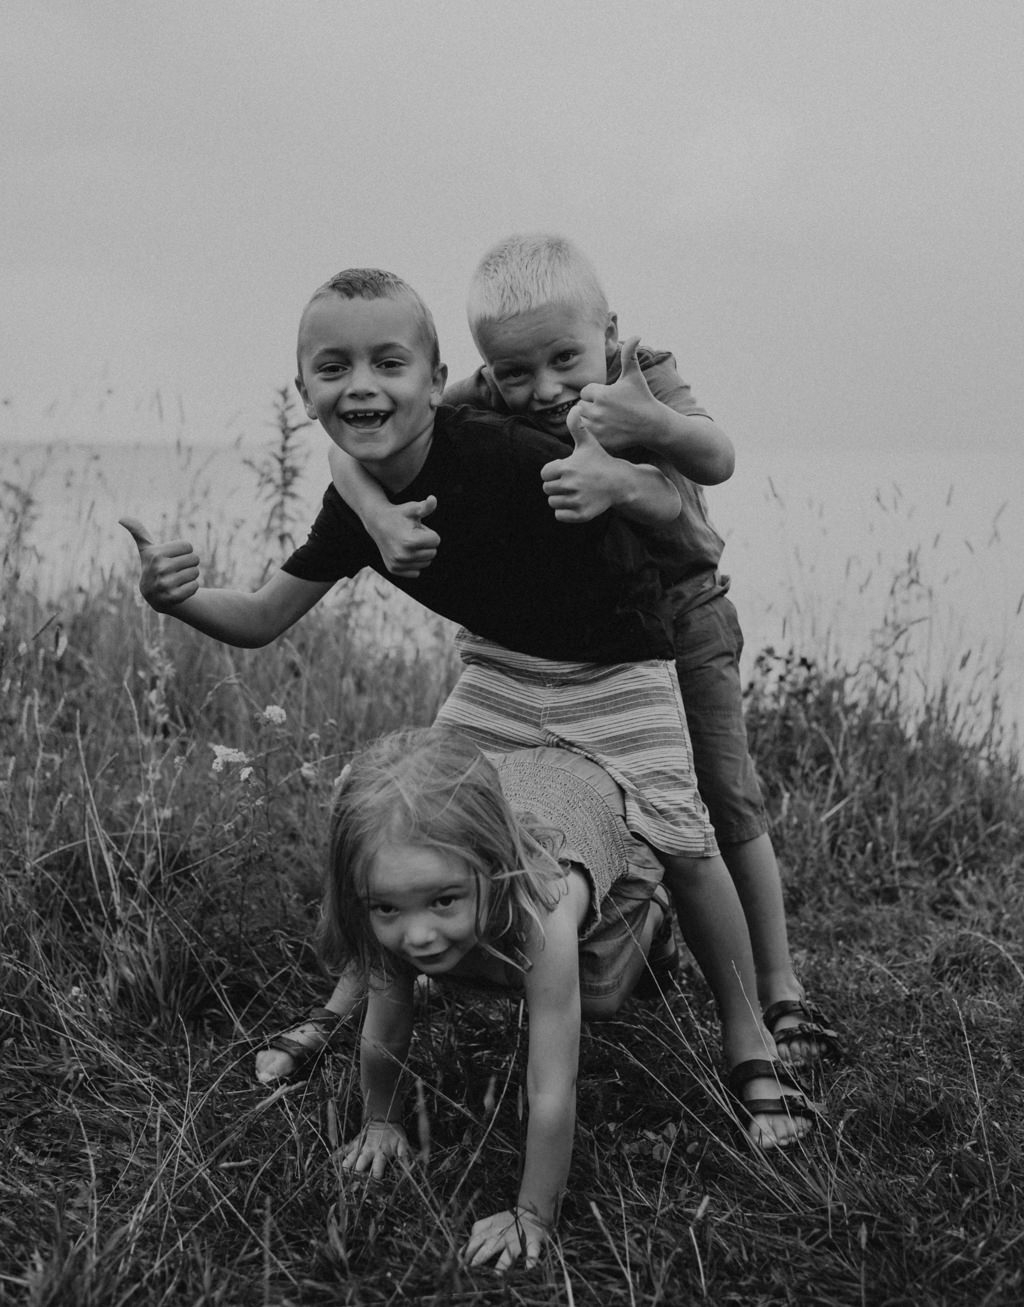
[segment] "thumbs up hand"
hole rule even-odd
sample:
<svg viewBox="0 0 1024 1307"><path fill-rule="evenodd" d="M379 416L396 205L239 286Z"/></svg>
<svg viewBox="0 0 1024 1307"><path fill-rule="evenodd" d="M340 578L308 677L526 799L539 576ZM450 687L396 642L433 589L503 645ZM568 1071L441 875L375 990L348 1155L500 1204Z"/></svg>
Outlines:
<svg viewBox="0 0 1024 1307"><path fill-rule="evenodd" d="M564 522L585 522L593 519L617 503L620 493L620 461L609 455L588 428L581 414L581 405L577 404L568 413L566 422L574 443L573 453L568 457L550 462L541 469L541 477L544 491L557 520Z"/></svg>
<svg viewBox="0 0 1024 1307"><path fill-rule="evenodd" d="M125 516L118 521L132 537L138 549L141 567L139 589L147 603L157 611L166 612L195 594L199 587L199 558L188 541L180 540L164 544L154 543L147 529L139 520Z"/></svg>
<svg viewBox="0 0 1024 1307"><path fill-rule="evenodd" d="M367 528L377 546L388 572L394 575L416 578L433 561L441 541L440 536L422 522L437 509L437 496L430 495L424 500L391 505L376 514L373 523L367 522Z"/></svg>
<svg viewBox="0 0 1024 1307"><path fill-rule="evenodd" d="M621 346L621 374L612 384L588 383L580 392L580 411L588 429L604 448L613 452L645 444L644 434L660 421L662 407L651 391L637 359L638 337L631 337Z"/></svg>

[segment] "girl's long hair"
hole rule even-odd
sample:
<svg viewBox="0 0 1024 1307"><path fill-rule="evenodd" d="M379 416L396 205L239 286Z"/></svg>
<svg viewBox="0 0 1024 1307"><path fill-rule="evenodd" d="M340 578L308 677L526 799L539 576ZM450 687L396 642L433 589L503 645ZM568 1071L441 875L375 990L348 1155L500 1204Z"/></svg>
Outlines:
<svg viewBox="0 0 1024 1307"><path fill-rule="evenodd" d="M317 938L325 964L338 971L355 965L363 974L393 971L395 964L375 940L369 921L367 887L371 864L383 845L406 844L460 860L475 874L479 888L486 881L487 894L478 893L478 937L485 950L523 966L520 947L531 918L539 927L564 890L565 873L556 860L565 840L560 832L541 825L526 814L513 814L504 797L496 770L473 741L449 729L435 727L390 734L360 750L343 773L333 807L323 910Z"/></svg>

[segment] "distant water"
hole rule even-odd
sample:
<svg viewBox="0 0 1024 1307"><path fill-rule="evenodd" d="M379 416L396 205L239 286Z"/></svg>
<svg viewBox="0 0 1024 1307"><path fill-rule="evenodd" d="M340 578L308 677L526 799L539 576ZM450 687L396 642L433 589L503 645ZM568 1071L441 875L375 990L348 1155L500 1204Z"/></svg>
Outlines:
<svg viewBox="0 0 1024 1307"><path fill-rule="evenodd" d="M747 642L747 671L756 652L768 645L851 666L897 624L904 624L915 680L931 686L944 679L967 695L980 684L999 690L1007 720L1024 727L1024 498L1013 483L970 453L931 455L926 465L898 454L742 451L733 481L707 492L711 516L727 543L722 569L729 573ZM75 588L94 588L102 573L135 568L134 545L116 521L124 513L141 519L157 537L185 534L223 571L245 583L278 560L275 546L253 545L269 509L247 460L261 457L251 449L144 444L99 446L22 444L0 450L0 501L8 535L18 499L3 482L31 495L32 515L26 539L32 550L22 578L48 600ZM296 535L301 542L327 482L326 461L316 449L297 488ZM400 604L404 630L423 617L417 605Z"/></svg>
<svg viewBox="0 0 1024 1307"><path fill-rule="evenodd" d="M851 669L863 655L891 642L897 630L905 632L896 649L905 650L917 689L945 683L961 702L998 691L1006 722L1024 730L1024 499L997 460L979 460L975 451L931 453L926 462L900 452L827 454L811 450L745 454L733 481L710 492L711 514L728 542L722 566L733 576L732 596L740 611L749 649L792 647Z"/></svg>

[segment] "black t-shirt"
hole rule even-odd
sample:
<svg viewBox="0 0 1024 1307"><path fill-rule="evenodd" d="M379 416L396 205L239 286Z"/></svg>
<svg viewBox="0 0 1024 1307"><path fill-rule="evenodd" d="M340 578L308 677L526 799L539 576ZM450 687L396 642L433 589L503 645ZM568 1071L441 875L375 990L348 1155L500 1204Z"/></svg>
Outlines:
<svg viewBox="0 0 1024 1307"><path fill-rule="evenodd" d="M541 486L540 468L567 453L558 440L508 418L444 406L437 410L431 446L420 474L391 502L418 501L435 494L439 505L426 524L441 536L437 556L417 579L390 575L359 519L331 486L307 540L284 564L285 572L308 581L334 581L371 567L426 607L507 648L544 658L600 663L672 658L672 647L666 627L658 573L637 531L611 511L584 525L557 522Z"/></svg>

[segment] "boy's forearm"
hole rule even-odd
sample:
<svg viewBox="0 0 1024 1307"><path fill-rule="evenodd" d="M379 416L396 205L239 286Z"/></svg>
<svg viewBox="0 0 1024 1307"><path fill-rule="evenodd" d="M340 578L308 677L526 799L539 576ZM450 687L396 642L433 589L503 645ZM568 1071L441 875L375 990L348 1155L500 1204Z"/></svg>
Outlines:
<svg viewBox="0 0 1024 1307"><path fill-rule="evenodd" d="M244 592L206 588L200 588L193 596L172 606L157 609L216 640L236 647L255 648L268 644L280 633L271 626L255 601L255 596Z"/></svg>
<svg viewBox="0 0 1024 1307"><path fill-rule="evenodd" d="M333 482L339 494L365 525L381 511L390 507L390 503L381 487L357 461L333 443L329 450L328 458Z"/></svg>
<svg viewBox="0 0 1024 1307"><path fill-rule="evenodd" d="M269 644L291 626L331 588L330 584L302 581L279 571L259 591L251 592L201 587L188 598L173 604L161 603L149 595L145 595L152 606L212 638L236 647L257 648Z"/></svg>
<svg viewBox="0 0 1024 1307"><path fill-rule="evenodd" d="M735 465L735 454L731 440L711 418L679 413L660 401L657 421L651 421L643 442L644 447L656 453L690 480L702 485L716 485L730 479Z"/></svg>
<svg viewBox="0 0 1024 1307"><path fill-rule="evenodd" d="M615 459L619 483L615 503L615 507L621 516L640 525L659 526L674 522L681 510L680 496L675 486L659 469L649 464L635 464L624 459Z"/></svg>

